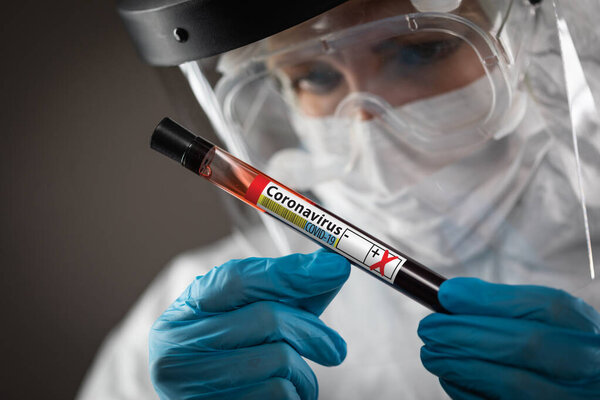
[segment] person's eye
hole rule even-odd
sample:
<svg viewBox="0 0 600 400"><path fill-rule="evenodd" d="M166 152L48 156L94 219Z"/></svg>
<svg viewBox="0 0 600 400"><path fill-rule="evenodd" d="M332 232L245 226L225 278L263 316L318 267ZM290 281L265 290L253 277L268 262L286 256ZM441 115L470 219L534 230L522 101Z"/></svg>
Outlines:
<svg viewBox="0 0 600 400"><path fill-rule="evenodd" d="M292 86L297 93L304 92L308 92L319 95L327 94L335 90L339 86L343 79L343 77L341 73L327 65L323 64L314 64L307 69L306 72L292 79Z"/></svg>
<svg viewBox="0 0 600 400"><path fill-rule="evenodd" d="M453 53L459 45L457 41L447 40L441 40L407 45L403 46L397 55L398 59L403 65L414 66L419 66L431 64L445 58Z"/></svg>
<svg viewBox="0 0 600 400"><path fill-rule="evenodd" d="M392 40L386 41L377 46L376 51L388 62L393 62L403 67L419 67L433 64L453 54L460 46L460 40L444 39L446 40L436 40L413 43L399 43Z"/></svg>

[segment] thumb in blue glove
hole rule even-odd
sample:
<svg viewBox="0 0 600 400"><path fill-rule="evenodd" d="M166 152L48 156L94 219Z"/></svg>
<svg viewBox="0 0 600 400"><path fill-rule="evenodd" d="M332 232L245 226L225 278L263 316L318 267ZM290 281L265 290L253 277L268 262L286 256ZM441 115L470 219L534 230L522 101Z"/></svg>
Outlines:
<svg viewBox="0 0 600 400"><path fill-rule="evenodd" d="M517 286L493 284L471 278L455 278L442 283L439 294L440 302L452 315L432 314L422 320L418 332L425 344L421 350L421 361L429 371L438 376L443 387L450 396L457 399L600 399L600 314L587 304L563 291L537 286Z"/></svg>
<svg viewBox="0 0 600 400"><path fill-rule="evenodd" d="M254 258L230 261L197 278L155 323L150 331L150 368L153 385L162 399L218 398L223 399L316 399L318 392L316 377L302 356L324 365L331 366L340 364L346 356L346 343L336 332L324 324L318 317L338 292L348 277L350 269L348 261L334 253L319 251L308 255L295 254L279 258Z"/></svg>

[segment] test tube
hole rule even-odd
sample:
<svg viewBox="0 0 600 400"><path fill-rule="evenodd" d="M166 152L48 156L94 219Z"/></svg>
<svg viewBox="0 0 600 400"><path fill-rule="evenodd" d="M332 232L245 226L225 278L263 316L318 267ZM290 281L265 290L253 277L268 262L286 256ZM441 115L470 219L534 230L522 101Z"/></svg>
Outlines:
<svg viewBox="0 0 600 400"><path fill-rule="evenodd" d="M447 312L439 302L438 291L445 278L421 264L402 252L386 244L265 174L204 139L195 135L169 118L164 118L155 129L151 139L151 148L177 161L186 168L197 174L239 199L258 210L264 212L303 234L320 245L341 255L360 268L418 302L436 312Z"/></svg>

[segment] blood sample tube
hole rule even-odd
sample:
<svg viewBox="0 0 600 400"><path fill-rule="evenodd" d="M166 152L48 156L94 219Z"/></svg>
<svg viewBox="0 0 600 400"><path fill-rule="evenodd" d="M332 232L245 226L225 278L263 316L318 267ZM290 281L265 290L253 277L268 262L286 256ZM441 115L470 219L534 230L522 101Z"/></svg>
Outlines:
<svg viewBox="0 0 600 400"><path fill-rule="evenodd" d="M195 135L169 118L164 118L155 129L151 139L151 148L179 162L185 167L258 210L275 218L321 245L347 258L351 264L355 265L425 306L437 312L447 312L440 304L437 295L441 284L446 279L400 251L395 249L275 180L220 148L200 137Z"/></svg>

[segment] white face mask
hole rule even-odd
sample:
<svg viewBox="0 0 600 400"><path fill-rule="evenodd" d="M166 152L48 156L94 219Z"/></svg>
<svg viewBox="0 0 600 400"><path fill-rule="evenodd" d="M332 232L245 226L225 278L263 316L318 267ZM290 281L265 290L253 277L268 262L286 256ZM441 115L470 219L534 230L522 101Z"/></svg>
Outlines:
<svg viewBox="0 0 600 400"><path fill-rule="evenodd" d="M373 95L354 93L341 103L335 116L318 118L308 117L298 113L291 115L292 123L304 149L285 149L273 155L269 161L267 172L300 190L309 190L318 183L342 178L352 170L362 169L364 174L361 180L375 180L381 184L370 189L377 191L388 191L390 186L414 184L444 166L480 148L483 143L493 137L499 138L514 130L522 119L525 111L525 102L522 96L513 97L513 107L502 121L490 126L483 132L476 121L483 119L489 110L490 87L487 78L483 77L463 88L391 109ZM357 121L350 116L354 111L366 109L379 117L368 121ZM496 93L497 98L507 98L509 93ZM427 121L422 124L415 121Z"/></svg>
<svg viewBox="0 0 600 400"><path fill-rule="evenodd" d="M466 154L457 151L439 152L431 158L409 147L375 120L361 122L354 127L352 140L348 139L348 127L334 118L298 120L296 127L307 151L286 149L272 159L270 174L297 188L313 190L323 204L332 211L394 244L428 265L439 267L454 265L472 257L484 248L510 211L546 152L549 144L549 136L544 133L532 135L542 129L534 114L522 122L526 106L525 102L516 102L512 123L498 128L495 136L504 136L507 130L521 124L514 133L498 140L491 140ZM458 91L404 106L396 112L426 110L428 104L435 105L438 116L444 113L440 108L447 104L455 122L460 124L460 118L470 118L471 113L457 105L469 87Z"/></svg>
<svg viewBox="0 0 600 400"><path fill-rule="evenodd" d="M547 151L550 142L548 134L542 133L520 132L498 141L492 141L479 151L439 170L417 184L404 186L394 185L392 180L384 180L384 175L377 173L382 163L371 166L372 177L367 184L351 173L344 180L324 182L313 190L325 206L359 226L365 227L428 265L439 267L458 265L473 257L486 246L508 215ZM381 191L370 190L375 186L382 186Z"/></svg>

